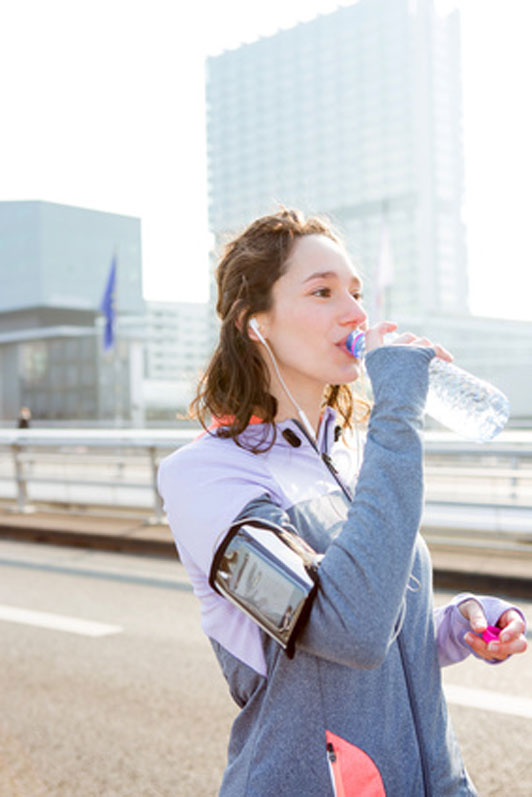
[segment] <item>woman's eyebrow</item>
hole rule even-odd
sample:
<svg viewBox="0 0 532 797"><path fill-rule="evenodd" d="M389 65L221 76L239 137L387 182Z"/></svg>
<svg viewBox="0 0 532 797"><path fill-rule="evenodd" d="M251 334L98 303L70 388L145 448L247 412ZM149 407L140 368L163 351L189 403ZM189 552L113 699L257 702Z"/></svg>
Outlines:
<svg viewBox="0 0 532 797"><path fill-rule="evenodd" d="M321 278L337 278L338 276L337 272L329 270L330 271L316 272L312 274L303 281L304 284L314 279Z"/></svg>
<svg viewBox="0 0 532 797"><path fill-rule="evenodd" d="M337 272L333 270L327 270L329 271L315 272L308 277L303 281L303 285L315 279L331 279L329 278L337 279L339 278ZM361 285L361 281L356 275L352 275L352 282L357 285Z"/></svg>

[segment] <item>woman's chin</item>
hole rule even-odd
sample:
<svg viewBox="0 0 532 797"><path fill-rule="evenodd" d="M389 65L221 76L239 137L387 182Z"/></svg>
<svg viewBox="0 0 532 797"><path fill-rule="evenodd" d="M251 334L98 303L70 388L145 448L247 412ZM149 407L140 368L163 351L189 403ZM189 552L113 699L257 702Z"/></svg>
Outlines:
<svg viewBox="0 0 532 797"><path fill-rule="evenodd" d="M349 384L357 380L360 376L360 367L358 363L353 362L350 363L348 368L345 368L340 371L338 371L334 379L329 380L328 384L336 384L338 385Z"/></svg>

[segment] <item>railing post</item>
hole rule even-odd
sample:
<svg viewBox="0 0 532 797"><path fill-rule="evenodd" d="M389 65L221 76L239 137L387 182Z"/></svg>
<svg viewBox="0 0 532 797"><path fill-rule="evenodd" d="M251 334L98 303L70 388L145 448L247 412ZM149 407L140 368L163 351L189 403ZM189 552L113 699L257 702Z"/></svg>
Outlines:
<svg viewBox="0 0 532 797"><path fill-rule="evenodd" d="M513 475L511 479L511 492L510 497L512 501L517 502L518 500L519 474L520 458L515 454L511 459L511 464Z"/></svg>
<svg viewBox="0 0 532 797"><path fill-rule="evenodd" d="M21 450L21 446L15 443L11 444L11 446L15 471L15 479L17 487L17 506L18 512L23 513L28 512L27 493L27 485L23 463L20 456Z"/></svg>
<svg viewBox="0 0 532 797"><path fill-rule="evenodd" d="M163 512L163 503L158 491L157 482L158 464L156 454L156 446L149 446L148 450L149 452L151 472L151 476L153 495L153 501L154 515L150 522L154 524L161 524L163 521L164 510Z"/></svg>

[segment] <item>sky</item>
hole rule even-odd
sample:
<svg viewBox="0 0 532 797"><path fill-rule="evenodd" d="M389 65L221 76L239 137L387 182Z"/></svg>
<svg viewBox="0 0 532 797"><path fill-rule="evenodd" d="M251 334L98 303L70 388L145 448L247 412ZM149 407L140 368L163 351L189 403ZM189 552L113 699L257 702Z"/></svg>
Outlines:
<svg viewBox="0 0 532 797"><path fill-rule="evenodd" d="M333 0L200 0L184 5L177 0L0 0L0 201L21 199L49 201L139 217L142 225L143 291L147 300L200 301L207 299L208 273L207 189L204 98L205 58L350 3ZM532 54L529 42L532 17L531 0L435 0L440 10L461 9L464 107L464 139L466 190L463 214L467 226L471 310L476 314L532 320L532 251L529 240L530 214L529 188L532 184L532 117L528 111Z"/></svg>

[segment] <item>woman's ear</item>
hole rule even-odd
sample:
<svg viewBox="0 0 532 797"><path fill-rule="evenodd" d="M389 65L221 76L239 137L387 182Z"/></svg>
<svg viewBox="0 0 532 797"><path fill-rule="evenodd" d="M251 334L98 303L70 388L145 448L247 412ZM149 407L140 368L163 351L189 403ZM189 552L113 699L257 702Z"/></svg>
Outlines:
<svg viewBox="0 0 532 797"><path fill-rule="evenodd" d="M235 326L240 334L246 335L245 324L245 319L247 308L242 308L238 313L234 321Z"/></svg>
<svg viewBox="0 0 532 797"><path fill-rule="evenodd" d="M256 317L252 317L249 321L248 326L248 333L249 337L253 340L258 340L264 344L265 344L265 339L263 335Z"/></svg>
<svg viewBox="0 0 532 797"><path fill-rule="evenodd" d="M237 328L241 334L246 335L251 340L256 342L259 341L265 344L265 333L257 316L251 316L247 322L247 330L244 329L246 311L244 309L239 315L235 323Z"/></svg>

